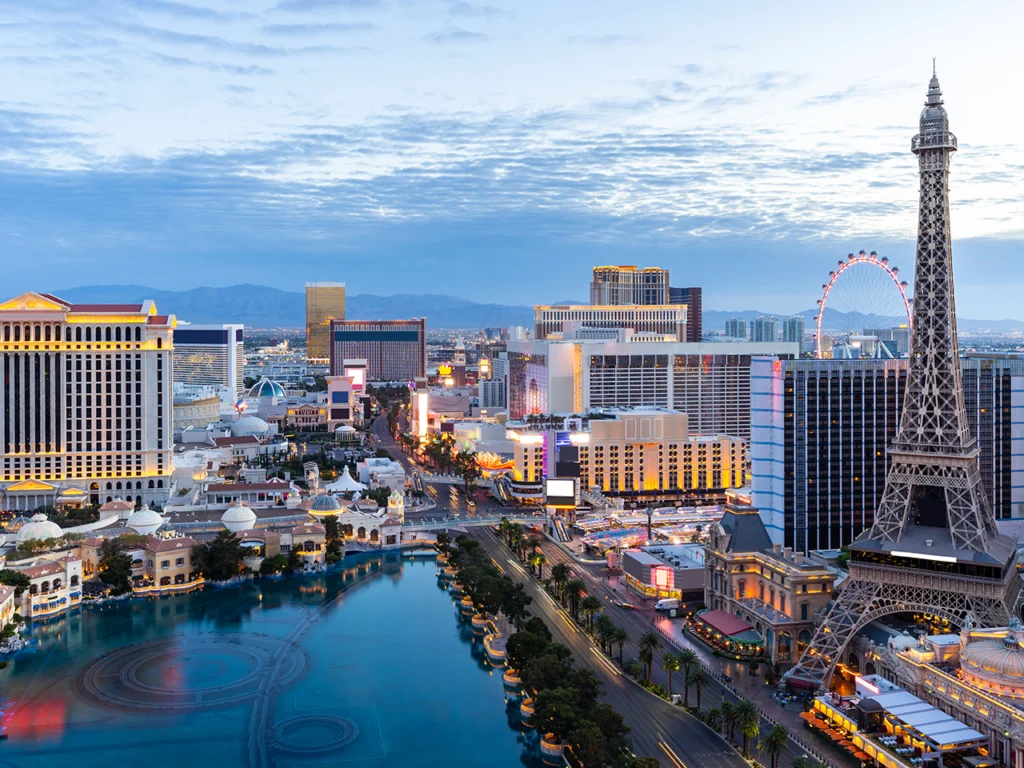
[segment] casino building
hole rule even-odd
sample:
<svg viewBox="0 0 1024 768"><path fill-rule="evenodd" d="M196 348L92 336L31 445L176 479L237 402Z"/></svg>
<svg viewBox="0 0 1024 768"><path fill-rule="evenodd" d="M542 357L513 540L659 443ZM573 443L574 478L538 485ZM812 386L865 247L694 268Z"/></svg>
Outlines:
<svg viewBox="0 0 1024 768"><path fill-rule="evenodd" d="M367 361L367 379L373 381L407 381L426 377L426 319L420 318L407 320L335 320L331 322L330 372L332 376L346 375L344 361L348 359L362 359Z"/></svg>
<svg viewBox="0 0 1024 768"><path fill-rule="evenodd" d="M45 506L100 504L118 497L135 502L163 504L167 499L172 471L172 364L174 315L159 315L152 300L137 304L72 304L52 295L29 292L0 304L0 508L26 511Z"/></svg>
<svg viewBox="0 0 1024 768"><path fill-rule="evenodd" d="M239 324L181 324L175 329L173 357L174 365L174 382L182 384L196 386L212 386L224 392L232 402L244 392L244 346L243 342L244 326Z"/></svg>

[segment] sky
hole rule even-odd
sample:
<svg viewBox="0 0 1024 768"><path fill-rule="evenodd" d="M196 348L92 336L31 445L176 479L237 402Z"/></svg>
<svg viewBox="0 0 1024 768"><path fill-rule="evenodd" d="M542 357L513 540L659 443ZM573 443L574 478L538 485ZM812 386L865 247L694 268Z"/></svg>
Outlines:
<svg viewBox="0 0 1024 768"><path fill-rule="evenodd" d="M169 290L252 282L300 291L306 280L345 281L351 293L444 293L491 302L525 304L586 297L590 268L597 264L657 265L671 269L673 285L702 285L706 308L794 312L814 305L831 268L850 251L876 250L912 278L917 199L917 161L910 151L934 58L960 149L952 161L951 189L958 313L977 318L1024 317L1018 298L1024 286L1024 148L1018 31L1024 27L1024 3L913 3L711 2L643 0L0 0L0 250L7 293L99 284L142 284Z"/></svg>

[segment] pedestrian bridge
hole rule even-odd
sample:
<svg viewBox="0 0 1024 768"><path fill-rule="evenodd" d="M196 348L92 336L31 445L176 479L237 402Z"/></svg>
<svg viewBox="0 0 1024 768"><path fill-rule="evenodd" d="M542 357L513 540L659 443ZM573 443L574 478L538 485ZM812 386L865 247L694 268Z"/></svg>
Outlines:
<svg viewBox="0 0 1024 768"><path fill-rule="evenodd" d="M403 532L435 531L449 529L460 529L469 527L492 526L498 525L504 519L511 523L530 524L542 524L546 521L544 515L500 515L495 516L460 518L448 518L433 520L419 520L405 522L402 527Z"/></svg>

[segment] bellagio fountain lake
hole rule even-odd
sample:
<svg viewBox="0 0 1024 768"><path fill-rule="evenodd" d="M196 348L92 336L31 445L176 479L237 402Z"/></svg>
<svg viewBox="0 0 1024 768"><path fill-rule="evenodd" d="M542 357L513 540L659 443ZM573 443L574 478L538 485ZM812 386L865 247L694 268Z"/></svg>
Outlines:
<svg viewBox="0 0 1024 768"><path fill-rule="evenodd" d="M251 768L303 766L502 766L540 765L533 733L520 728L518 704L505 704L501 672L490 667L482 646L438 582L434 558L392 554L355 556L326 574L259 581L165 598L137 599L88 607L31 628L32 647L0 669L0 694L8 739L0 742L0 765L18 768L41 765L92 766L247 766Z"/></svg>

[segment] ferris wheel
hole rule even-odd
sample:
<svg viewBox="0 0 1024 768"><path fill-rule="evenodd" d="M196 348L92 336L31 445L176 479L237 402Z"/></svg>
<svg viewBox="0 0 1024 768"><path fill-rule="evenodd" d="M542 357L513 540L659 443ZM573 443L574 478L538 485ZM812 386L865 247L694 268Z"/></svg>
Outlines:
<svg viewBox="0 0 1024 768"><path fill-rule="evenodd" d="M912 326L911 298L907 295L908 282L900 278L898 267L891 266L887 257L879 257L874 250L869 254L862 250L856 254L850 253L845 260L839 260L837 269L829 272L829 281L822 285L823 295L817 302L818 312L815 318L815 352L819 359L825 356L823 341L840 336L863 334L867 331L905 326L909 330Z"/></svg>

